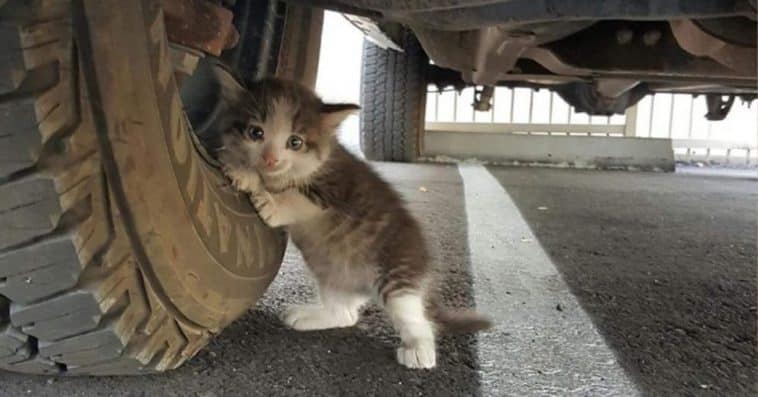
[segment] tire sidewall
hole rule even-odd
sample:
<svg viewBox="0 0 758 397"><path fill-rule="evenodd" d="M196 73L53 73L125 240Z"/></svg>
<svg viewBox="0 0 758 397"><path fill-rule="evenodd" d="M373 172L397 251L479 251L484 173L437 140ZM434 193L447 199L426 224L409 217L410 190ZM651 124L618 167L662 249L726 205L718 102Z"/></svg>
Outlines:
<svg viewBox="0 0 758 397"><path fill-rule="evenodd" d="M111 152L113 157L104 156L104 165L114 191L113 196L143 274L157 298L166 306L173 307L191 323L212 330L218 330L243 313L258 299L275 275L281 262L286 241L283 232L265 227L246 198L229 190L220 174L205 163L195 148L174 80L161 9L155 1L141 0L138 7L125 7L115 15L107 10L108 4L93 4L86 10L99 18L89 18L90 30L99 33L90 37L97 74L97 87L88 87L100 91L103 102L99 111L108 126L100 140L104 153Z"/></svg>

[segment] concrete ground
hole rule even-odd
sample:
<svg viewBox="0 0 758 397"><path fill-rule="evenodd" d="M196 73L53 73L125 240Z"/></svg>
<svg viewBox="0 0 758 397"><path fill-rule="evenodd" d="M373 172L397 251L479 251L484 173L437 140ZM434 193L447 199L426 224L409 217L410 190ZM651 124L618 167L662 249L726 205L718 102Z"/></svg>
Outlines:
<svg viewBox="0 0 758 397"><path fill-rule="evenodd" d="M0 373L1 396L216 396L255 395L510 396L551 395L756 396L756 208L758 185L755 179L714 176L484 167L480 166L378 164L378 168L404 194L425 228L435 259L447 281L443 292L450 306L474 305L493 316L495 329L476 336L443 337L439 347L439 367L431 371L409 371L398 366L393 359L397 338L380 312L370 306L357 328L320 332L300 333L284 329L275 316L286 304L306 301L313 292L298 254L289 252L281 273L258 306L228 328L191 362L176 371L158 376L122 378L46 378Z"/></svg>

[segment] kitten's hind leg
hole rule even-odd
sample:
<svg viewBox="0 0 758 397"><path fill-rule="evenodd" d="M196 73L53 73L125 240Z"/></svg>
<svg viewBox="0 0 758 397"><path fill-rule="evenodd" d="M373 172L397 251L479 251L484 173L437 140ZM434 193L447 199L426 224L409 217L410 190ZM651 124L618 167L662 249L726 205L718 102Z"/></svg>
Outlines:
<svg viewBox="0 0 758 397"><path fill-rule="evenodd" d="M288 327L301 331L348 327L355 325L358 321L360 308L367 302L369 296L322 287L319 292L320 304L300 305L294 305L287 308L281 315L281 319Z"/></svg>
<svg viewBox="0 0 758 397"><path fill-rule="evenodd" d="M384 306L395 328L400 335L402 345L397 350L397 359L401 365L411 368L433 368L436 364L436 352L434 331L432 323L426 316L423 296L420 291L398 291L386 297Z"/></svg>

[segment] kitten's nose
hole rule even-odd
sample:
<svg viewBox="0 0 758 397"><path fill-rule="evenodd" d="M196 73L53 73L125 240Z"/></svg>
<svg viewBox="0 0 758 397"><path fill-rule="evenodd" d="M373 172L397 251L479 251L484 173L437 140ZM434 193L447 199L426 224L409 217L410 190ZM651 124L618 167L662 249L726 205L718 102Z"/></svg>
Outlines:
<svg viewBox="0 0 758 397"><path fill-rule="evenodd" d="M275 156L271 155L264 155L263 157L264 163L267 167L271 167L275 166L278 162L278 160Z"/></svg>

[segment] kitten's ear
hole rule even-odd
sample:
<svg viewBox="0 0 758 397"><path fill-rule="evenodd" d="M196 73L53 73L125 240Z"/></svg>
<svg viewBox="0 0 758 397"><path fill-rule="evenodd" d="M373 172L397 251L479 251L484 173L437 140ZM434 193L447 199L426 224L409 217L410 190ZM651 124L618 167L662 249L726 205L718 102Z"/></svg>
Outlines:
<svg viewBox="0 0 758 397"><path fill-rule="evenodd" d="M358 105L352 104L322 104L320 112L321 116L321 124L322 130L332 133L346 118L361 109Z"/></svg>
<svg viewBox="0 0 758 397"><path fill-rule="evenodd" d="M228 69L219 65L214 65L213 72L220 86L222 98L228 101L235 102L239 100L247 90L244 87L234 76Z"/></svg>

